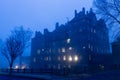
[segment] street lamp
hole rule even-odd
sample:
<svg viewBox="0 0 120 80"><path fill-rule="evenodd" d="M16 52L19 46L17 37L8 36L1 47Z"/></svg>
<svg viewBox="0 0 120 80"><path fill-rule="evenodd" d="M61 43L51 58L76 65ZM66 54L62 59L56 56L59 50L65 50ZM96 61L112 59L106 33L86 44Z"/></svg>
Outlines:
<svg viewBox="0 0 120 80"><path fill-rule="evenodd" d="M15 69L18 69L20 67L17 65L16 64Z"/></svg>

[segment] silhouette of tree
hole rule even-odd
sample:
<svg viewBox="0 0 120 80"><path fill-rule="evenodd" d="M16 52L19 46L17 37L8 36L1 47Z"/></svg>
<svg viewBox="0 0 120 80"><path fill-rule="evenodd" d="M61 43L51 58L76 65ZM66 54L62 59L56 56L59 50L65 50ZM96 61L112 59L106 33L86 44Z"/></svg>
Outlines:
<svg viewBox="0 0 120 80"><path fill-rule="evenodd" d="M113 24L116 23L120 25L120 0L94 0L94 4L96 8L96 12L99 14L106 20L110 23ZM114 22L115 23L113 23L113 22Z"/></svg>
<svg viewBox="0 0 120 80"><path fill-rule="evenodd" d="M5 57L8 61L10 69L10 74L12 69L13 64L17 57L18 57L23 54L24 50L28 47L28 43L30 40L32 35L32 31L29 29L25 29L22 27L18 27L14 29L11 33L11 34L6 40L1 48L1 52Z"/></svg>
<svg viewBox="0 0 120 80"><path fill-rule="evenodd" d="M118 40L118 37L120 37L120 0L94 0L94 4L97 15L98 14L108 23L109 27L110 30L111 28L112 32L112 36L113 40Z"/></svg>

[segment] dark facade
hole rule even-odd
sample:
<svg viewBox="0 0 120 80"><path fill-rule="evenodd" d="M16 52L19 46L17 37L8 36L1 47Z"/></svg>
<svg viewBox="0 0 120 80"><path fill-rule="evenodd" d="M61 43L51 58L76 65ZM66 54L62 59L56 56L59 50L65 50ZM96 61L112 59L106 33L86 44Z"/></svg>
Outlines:
<svg viewBox="0 0 120 80"><path fill-rule="evenodd" d="M112 43L112 52L113 60L113 64L118 65L120 65L120 42L118 41L116 41Z"/></svg>
<svg viewBox="0 0 120 80"><path fill-rule="evenodd" d="M44 33L38 32L35 33L35 37L32 39L31 52L31 68L36 69L50 69L50 68L54 69L71 68L77 66L87 66L93 61L94 61L92 57L93 54L105 54L109 53L109 45L108 34L108 30L104 21L105 20L100 19L98 20L97 21L96 16L92 10L91 8L89 12L88 11L86 12L84 8L83 8L81 12L77 13L77 11L75 11L75 15L73 19L70 21L69 21L64 25L60 25L57 22L55 27L56 27L54 31L50 32L46 29L44 29Z"/></svg>

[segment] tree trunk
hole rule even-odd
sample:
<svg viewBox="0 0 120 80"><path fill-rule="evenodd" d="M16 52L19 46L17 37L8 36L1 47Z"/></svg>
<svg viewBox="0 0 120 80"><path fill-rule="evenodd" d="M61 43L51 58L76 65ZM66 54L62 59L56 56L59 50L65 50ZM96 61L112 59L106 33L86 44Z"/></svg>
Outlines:
<svg viewBox="0 0 120 80"><path fill-rule="evenodd" d="M9 74L12 74L12 72L13 60L10 62L10 69Z"/></svg>

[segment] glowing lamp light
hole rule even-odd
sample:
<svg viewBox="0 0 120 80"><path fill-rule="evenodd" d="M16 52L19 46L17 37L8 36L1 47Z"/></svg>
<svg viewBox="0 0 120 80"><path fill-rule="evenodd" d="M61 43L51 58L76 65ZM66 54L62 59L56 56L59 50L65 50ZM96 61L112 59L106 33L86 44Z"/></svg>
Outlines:
<svg viewBox="0 0 120 80"><path fill-rule="evenodd" d="M20 67L17 65L16 64L15 69L18 69Z"/></svg>
<svg viewBox="0 0 120 80"><path fill-rule="evenodd" d="M70 55L68 59L70 62L72 61L72 57Z"/></svg>

